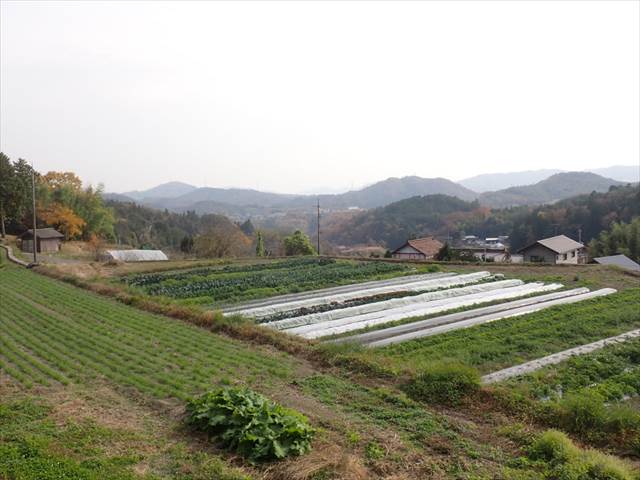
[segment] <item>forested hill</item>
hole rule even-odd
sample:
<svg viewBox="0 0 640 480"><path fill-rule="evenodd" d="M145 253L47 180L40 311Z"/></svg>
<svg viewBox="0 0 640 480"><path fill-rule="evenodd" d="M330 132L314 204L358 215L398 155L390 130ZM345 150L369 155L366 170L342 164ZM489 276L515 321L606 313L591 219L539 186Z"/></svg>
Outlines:
<svg viewBox="0 0 640 480"><path fill-rule="evenodd" d="M372 244L382 244L392 248L397 247L408 239L425 234L439 234L446 231L447 227L453 228L477 216L484 217L487 213L486 209L482 209L477 201L468 202L451 196L443 195L429 195L414 197L396 202L386 206L367 211L338 223L331 223L323 228L326 239L337 245Z"/></svg>
<svg viewBox="0 0 640 480"><path fill-rule="evenodd" d="M109 200L106 205L113 210L115 218L114 233L117 241L137 248L172 248L177 250L185 237L194 237L215 228L223 229L234 234L239 230L238 226L222 215L210 214L200 216L193 212L177 213L154 209L127 202Z"/></svg>
<svg viewBox="0 0 640 480"><path fill-rule="evenodd" d="M456 197L463 200L470 201L477 197L476 193L452 181L442 178L423 178L415 176L409 176L400 178L389 178L359 190L350 191L342 194L330 195L320 195L321 204L329 208L344 208L354 206L365 208L376 208L416 196L441 194ZM315 197L310 197L311 201L315 202Z"/></svg>
<svg viewBox="0 0 640 480"><path fill-rule="evenodd" d="M588 172L563 172L551 176L535 184L509 188L497 191L483 193L479 198L481 204L496 208L529 205L537 205L550 203L577 195L592 192L606 192L612 186L624 185L621 182Z"/></svg>
<svg viewBox="0 0 640 480"><path fill-rule="evenodd" d="M611 187L608 192L594 193L574 197L549 205L532 208L509 209L500 211L506 228L509 228L513 251L540 238L549 237L557 233L567 235L578 240L578 232L580 228L583 243L589 242L603 231L609 229L614 222L624 222L629 223L634 218L640 216L640 188L637 184L633 186Z"/></svg>
<svg viewBox="0 0 640 480"><path fill-rule="evenodd" d="M415 236L434 235L443 238L449 236L455 239L467 234L482 236L510 235L513 251L537 239L563 233L577 240L578 229L582 229L582 241L588 242L616 221L630 222L633 217L640 216L640 192L637 186L612 187L606 192L575 196L550 205L534 207L518 207L493 210L480 206L478 202L466 202L453 197L442 195L415 197L350 217L332 221L327 218L324 230L325 238L335 244L343 245L366 244L377 244L392 248Z"/></svg>

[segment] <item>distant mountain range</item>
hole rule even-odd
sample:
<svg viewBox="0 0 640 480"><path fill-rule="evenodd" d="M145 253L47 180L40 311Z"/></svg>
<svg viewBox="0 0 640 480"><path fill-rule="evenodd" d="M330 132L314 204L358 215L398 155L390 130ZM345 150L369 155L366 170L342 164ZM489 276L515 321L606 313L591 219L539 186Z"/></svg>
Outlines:
<svg viewBox="0 0 640 480"><path fill-rule="evenodd" d="M142 200L156 198L174 198L187 194L199 188L186 183L175 181L159 185L150 189L142 191L137 191L125 192L121 194L125 197L128 197L135 200Z"/></svg>
<svg viewBox="0 0 640 480"><path fill-rule="evenodd" d="M624 183L589 172L563 172L551 176L535 184L509 188L492 192L484 192L478 197L481 204L495 208L499 208L515 206L534 205L553 203L560 200L581 194L594 192L605 192L612 186L624 185Z"/></svg>
<svg viewBox="0 0 640 480"><path fill-rule="evenodd" d="M550 203L579 194L606 191L612 186L633 181L634 167L622 167L618 166L599 170L613 173L623 181L588 172L558 172L554 170L545 170L476 176L459 183L442 178L423 178L415 176L387 179L361 189L338 194L310 195L300 195L263 192L251 189L198 187L179 182L166 183L148 190L104 195L109 200L136 202L150 207L177 212L194 211L200 214L209 213L223 214L235 219L251 217L259 219L294 211L309 210L319 200L323 210L345 210L351 208L369 209L384 206L410 197L441 194L459 198L466 201L478 200L482 205L499 208L509 206L532 205ZM478 193L469 186L481 190L483 185L509 184L515 182L525 182L520 186L514 186Z"/></svg>
<svg viewBox="0 0 640 480"><path fill-rule="evenodd" d="M482 174L459 181L458 183L478 193L501 190L512 187L530 185L546 179L558 173L564 172L563 170L553 169L543 169L506 173ZM585 171L626 183L635 183L640 182L640 165L636 166L614 166L603 168L588 170Z"/></svg>

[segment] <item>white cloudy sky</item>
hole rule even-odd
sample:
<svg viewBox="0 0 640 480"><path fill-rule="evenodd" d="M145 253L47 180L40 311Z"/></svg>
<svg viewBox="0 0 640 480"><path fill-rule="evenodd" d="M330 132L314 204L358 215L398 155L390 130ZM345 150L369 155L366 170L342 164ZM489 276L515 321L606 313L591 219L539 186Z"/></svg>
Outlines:
<svg viewBox="0 0 640 480"><path fill-rule="evenodd" d="M637 164L640 157L640 1L610 1L294 2L13 2L1 1L1 149L13 158L33 159L38 170L74 170L87 181L105 183L109 192L145 188L170 180L220 187L236 186L287 192L313 191L363 185L390 176L415 175L459 179L480 173L538 168L583 169L619 164Z"/></svg>

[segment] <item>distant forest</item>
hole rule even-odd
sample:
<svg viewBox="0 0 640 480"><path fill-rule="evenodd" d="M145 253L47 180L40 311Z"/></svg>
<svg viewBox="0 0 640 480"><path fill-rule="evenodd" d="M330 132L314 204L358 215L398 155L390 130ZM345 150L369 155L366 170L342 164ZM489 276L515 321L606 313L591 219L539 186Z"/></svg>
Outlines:
<svg viewBox="0 0 640 480"><path fill-rule="evenodd" d="M477 201L469 202L443 195L417 196L379 208L348 216L337 216L329 220L323 229L325 239L337 245L381 244L394 249L408 239L428 235L455 240L467 234L482 236L510 235L512 252L540 238L563 234L578 239L580 229L583 242L588 242L610 227L615 222L629 222L635 217L640 216L640 188L636 186L610 187L609 192L575 196L550 205L493 209L480 206Z"/></svg>

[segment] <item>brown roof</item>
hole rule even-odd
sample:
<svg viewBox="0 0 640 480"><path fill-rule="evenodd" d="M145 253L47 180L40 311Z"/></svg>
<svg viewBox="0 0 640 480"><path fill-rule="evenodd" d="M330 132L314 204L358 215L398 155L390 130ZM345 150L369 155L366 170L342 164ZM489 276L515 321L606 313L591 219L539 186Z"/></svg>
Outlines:
<svg viewBox="0 0 640 480"><path fill-rule="evenodd" d="M60 233L53 228L37 228L37 237L41 239L64 238L64 235ZM33 229L29 229L20 236L21 239L33 239Z"/></svg>
<svg viewBox="0 0 640 480"><path fill-rule="evenodd" d="M431 237L423 237L425 238L412 239L407 241L405 245L409 245L426 256L434 256L442 248L443 244L435 238Z"/></svg>

